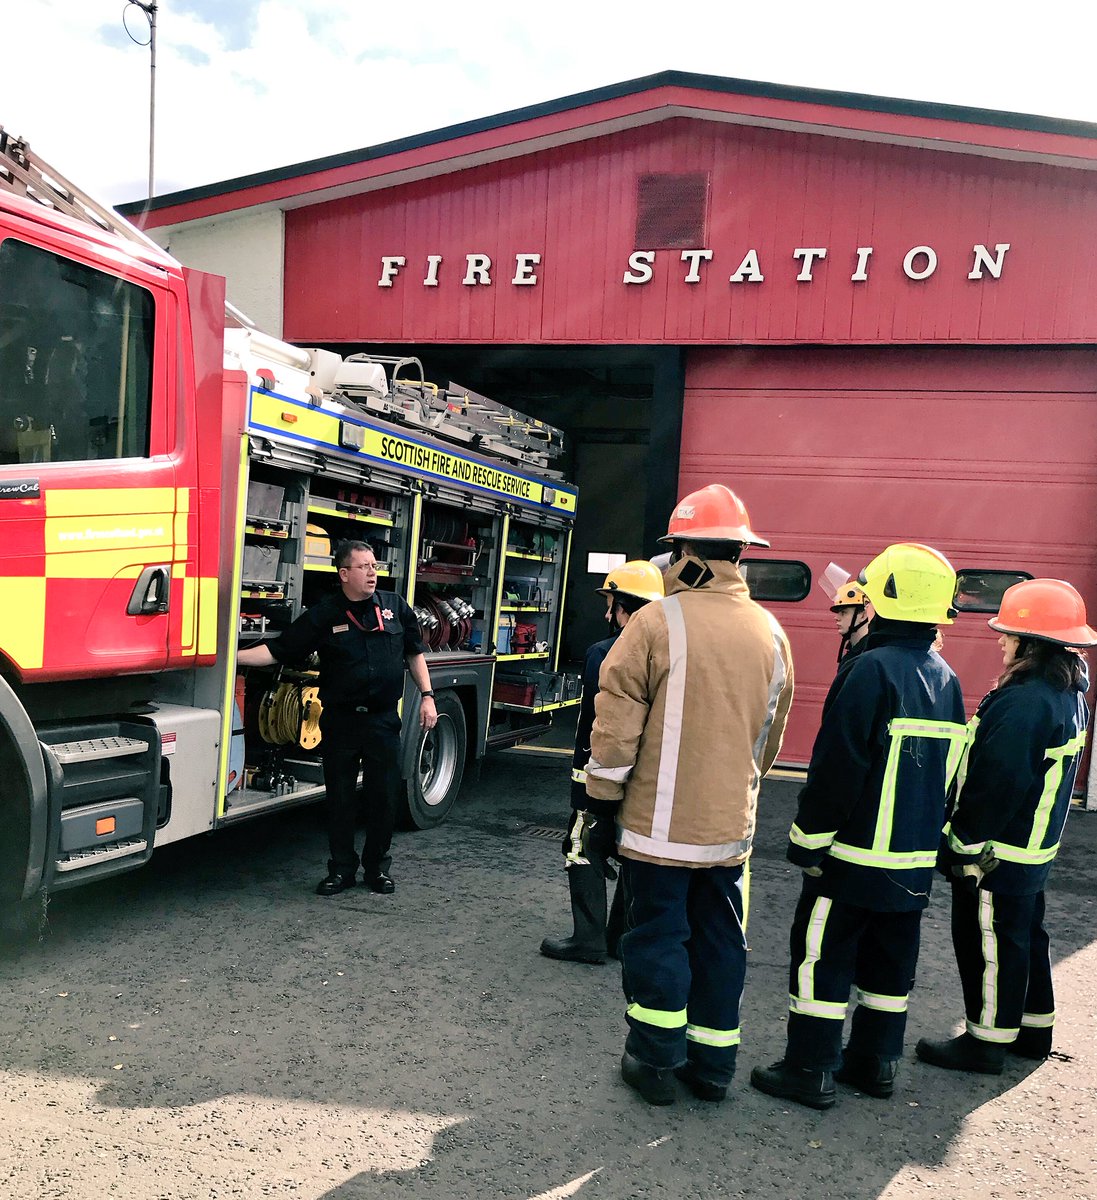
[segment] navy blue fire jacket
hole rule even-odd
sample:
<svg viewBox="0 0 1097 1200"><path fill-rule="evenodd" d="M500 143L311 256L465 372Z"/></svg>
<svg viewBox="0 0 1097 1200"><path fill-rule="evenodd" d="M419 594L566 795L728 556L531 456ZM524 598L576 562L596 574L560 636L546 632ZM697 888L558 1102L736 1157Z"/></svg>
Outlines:
<svg viewBox="0 0 1097 1200"><path fill-rule="evenodd" d="M967 758L960 771L961 787L941 843L939 864L943 873L950 876L952 867L975 862L989 849L997 863L978 885L986 891L1017 895L1037 893L1044 887L1062 837L1089 718L1084 694L1088 681L1083 678L1078 687L1060 690L1043 679L1020 676L984 697L969 727L973 734Z"/></svg>
<svg viewBox="0 0 1097 1200"><path fill-rule="evenodd" d="M924 908L928 901L945 812L947 788L961 761L967 737L961 688L953 671L931 647L936 631L932 626L874 618L863 652L843 662L828 694L787 850L789 860L804 868L819 868L822 875L814 882L820 894L875 911L905 911Z"/></svg>
<svg viewBox="0 0 1097 1200"><path fill-rule="evenodd" d="M614 633L588 647L585 658L582 678L583 686L582 698L576 731L572 766L571 805L574 811L586 810L611 815L616 811L617 804L596 801L588 797L585 790L586 768L591 752L590 746L592 729L595 718L595 698L599 689L599 678L601 666L620 633L619 627Z"/></svg>

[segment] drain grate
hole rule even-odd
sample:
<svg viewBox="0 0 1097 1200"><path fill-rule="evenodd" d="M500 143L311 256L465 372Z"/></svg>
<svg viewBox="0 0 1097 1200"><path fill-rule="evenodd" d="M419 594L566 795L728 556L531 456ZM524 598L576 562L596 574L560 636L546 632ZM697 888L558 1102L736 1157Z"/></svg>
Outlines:
<svg viewBox="0 0 1097 1200"><path fill-rule="evenodd" d="M539 826L528 826L525 831L526 835L535 838L546 840L554 840L559 841L565 836L566 830Z"/></svg>

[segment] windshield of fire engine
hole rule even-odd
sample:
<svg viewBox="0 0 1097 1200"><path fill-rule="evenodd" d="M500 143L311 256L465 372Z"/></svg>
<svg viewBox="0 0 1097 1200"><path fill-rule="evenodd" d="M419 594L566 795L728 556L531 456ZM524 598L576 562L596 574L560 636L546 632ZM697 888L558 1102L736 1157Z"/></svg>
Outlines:
<svg viewBox="0 0 1097 1200"><path fill-rule="evenodd" d="M79 461L147 456L149 449L153 301L146 289L12 238L0 242L0 463Z"/></svg>

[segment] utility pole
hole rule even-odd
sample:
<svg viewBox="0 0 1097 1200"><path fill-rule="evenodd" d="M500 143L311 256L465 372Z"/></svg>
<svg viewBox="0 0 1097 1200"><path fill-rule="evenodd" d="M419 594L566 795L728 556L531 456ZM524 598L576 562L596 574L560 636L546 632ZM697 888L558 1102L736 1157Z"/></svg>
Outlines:
<svg viewBox="0 0 1097 1200"><path fill-rule="evenodd" d="M147 43L134 38L125 21L125 14L129 11L128 6L123 13L123 22L130 37L139 45L150 45L150 93L149 108L148 201L152 200L154 193L155 129L155 87L156 55L156 18L158 7L154 0L127 0L127 4L137 6L147 19L149 30L149 39Z"/></svg>

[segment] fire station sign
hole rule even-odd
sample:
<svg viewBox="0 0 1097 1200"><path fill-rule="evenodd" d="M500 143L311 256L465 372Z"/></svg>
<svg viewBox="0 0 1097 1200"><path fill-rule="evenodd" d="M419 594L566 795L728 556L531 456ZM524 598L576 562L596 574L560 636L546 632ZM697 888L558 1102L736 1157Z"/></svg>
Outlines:
<svg viewBox="0 0 1097 1200"><path fill-rule="evenodd" d="M794 247L784 263L763 263L756 247L735 253L727 264L735 268L727 277L728 284L761 284L767 277L766 273L787 272L799 283L812 283L825 262L839 272L849 271L849 283L868 282L873 262L874 246L860 246L831 253L830 246ZM675 250L635 249L629 256L622 280L623 285L643 285L652 282L657 264L670 258L685 284L697 284L720 271L714 250L708 248ZM507 259L505 275L487 253L467 253L455 269L463 287L490 286L494 279L507 278L512 286L537 286L542 253L522 251L514 256L513 271ZM991 249L984 243L974 243L966 276L968 280L1000 279L1011 243L998 242ZM927 280L938 271L939 259L934 246L922 244L909 247L901 261L902 272L911 281ZM395 280L405 273L411 277L407 255L386 255L382 257L378 288L393 288ZM422 288L439 287L444 264L441 254L428 254L423 262Z"/></svg>

